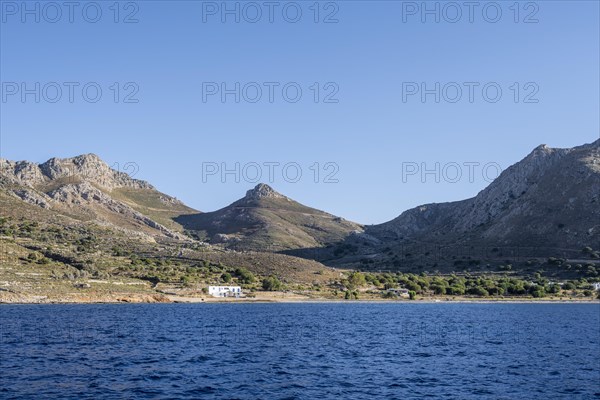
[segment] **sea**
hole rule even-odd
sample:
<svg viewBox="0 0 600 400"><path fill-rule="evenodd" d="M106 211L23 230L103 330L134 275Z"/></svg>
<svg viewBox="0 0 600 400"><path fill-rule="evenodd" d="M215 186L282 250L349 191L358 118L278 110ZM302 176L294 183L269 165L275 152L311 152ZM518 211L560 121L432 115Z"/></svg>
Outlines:
<svg viewBox="0 0 600 400"><path fill-rule="evenodd" d="M338 303L119 304L41 305L0 305L0 399L394 399L600 399L600 304L475 303L347 302Z"/></svg>

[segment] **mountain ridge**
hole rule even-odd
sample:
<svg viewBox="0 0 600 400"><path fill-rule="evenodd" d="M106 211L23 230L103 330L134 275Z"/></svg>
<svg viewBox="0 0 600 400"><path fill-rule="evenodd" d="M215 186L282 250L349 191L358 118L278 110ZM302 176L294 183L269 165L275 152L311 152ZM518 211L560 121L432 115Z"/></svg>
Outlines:
<svg viewBox="0 0 600 400"><path fill-rule="evenodd" d="M107 189L112 189L120 187L128 187L140 189L155 189L152 185L145 181L132 178L126 173L112 169L99 157L92 153L66 158L51 158L43 163L35 163L27 161L12 161L0 158L0 175L7 177L12 169L12 176L16 183L32 187L60 179L72 179L83 178Z"/></svg>
<svg viewBox="0 0 600 400"><path fill-rule="evenodd" d="M127 173L113 169L96 155L90 153L69 158L52 158L43 163L38 163L0 159L0 185L7 195L14 197L33 205L48 209L83 220L96 219L101 222L134 231L140 230L148 234L183 239L182 229L171 220L173 216L197 211L186 206L176 199L158 191L148 182L130 177Z"/></svg>
<svg viewBox="0 0 600 400"><path fill-rule="evenodd" d="M372 268L418 262L402 256L408 253L422 262L439 268L443 260L448 265L454 261L434 259L430 256L434 249L447 248L458 254L468 248L472 258L490 258L490 249L506 248L521 249L523 257L573 256L580 253L582 248L600 248L600 139L591 143L565 149L556 149L543 145L538 146L520 161L506 169L489 185L472 198L451 202L425 204L405 211L390 221L381 224L367 226L363 235L352 236L341 246L352 247L356 251L331 260L334 265L354 265L368 258ZM499 261L502 255L499 251L495 256Z"/></svg>
<svg viewBox="0 0 600 400"><path fill-rule="evenodd" d="M198 240L232 250L296 254L317 260L326 260L336 266L356 266L368 257L370 263L383 268L402 265L397 258L401 252L419 254L418 245L494 248L505 246L525 246L550 249L569 249L574 252L584 247L600 248L600 138L594 142L571 148L553 148L540 144L521 160L505 170L489 185L472 198L451 202L426 204L407 210L385 223L365 226L301 204L261 182L247 191L243 197L216 211L202 213L185 205L173 197L159 192L148 182L131 178L125 173L113 169L92 153L70 158L53 158L41 164L0 159L0 187L9 197L81 220L92 220L156 237L164 237L180 240ZM424 250L422 257L425 264L440 264L428 259ZM533 256L547 255L541 250Z"/></svg>

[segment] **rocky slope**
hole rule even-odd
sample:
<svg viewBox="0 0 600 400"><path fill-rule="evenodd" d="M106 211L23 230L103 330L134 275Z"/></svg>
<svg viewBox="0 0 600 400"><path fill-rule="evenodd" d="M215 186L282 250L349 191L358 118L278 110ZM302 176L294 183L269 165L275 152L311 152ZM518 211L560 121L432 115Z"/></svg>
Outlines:
<svg viewBox="0 0 600 400"><path fill-rule="evenodd" d="M92 153L71 158L63 159L53 158L42 164L21 161L15 162L0 158L0 190L11 198L15 199L14 207L19 207L18 200L64 215L86 221L91 220L136 232L140 231L146 234L182 238L181 227L172 221L172 217L183 214L197 212L171 197L159 192L147 182L131 178L128 174L112 169L97 156Z"/></svg>
<svg viewBox="0 0 600 400"><path fill-rule="evenodd" d="M224 243L227 247L247 250L278 251L292 249L320 247L341 241L353 231L362 229L360 225L303 205L275 191L267 185L261 184L248 191L245 197L218 211L184 216L175 219L187 229L195 231L203 238L213 243Z"/></svg>
<svg viewBox="0 0 600 400"><path fill-rule="evenodd" d="M183 293L195 297L203 295L202 289L211 284L244 285L244 289L261 289L263 277L274 276L291 287L306 288L326 285L329 281L341 278L339 273L315 261L280 254L232 251L194 240L182 234L183 228L172 219L178 216L198 212L184 205L174 198L159 192L149 184L113 170L93 154L67 159L55 159L43 164L0 160L0 302L46 302L165 301L164 293Z"/></svg>
<svg viewBox="0 0 600 400"><path fill-rule="evenodd" d="M283 253L323 262L336 267L388 270L451 271L484 266L491 271L510 264L521 269L533 259L546 260L550 257L562 257L584 268L600 253L600 139L593 143L569 149L555 149L540 145L521 161L509 168L474 198L450 203L428 204L406 211L390 222L366 227L303 205L262 184L248 191L243 198L215 212L199 213L170 196L159 192L149 184L112 169L96 156L91 154L67 159L52 159L42 164L0 160L0 217L7 217L22 224L39 221L68 229L79 224L93 230L107 229L146 243L170 241L171 252L179 254L178 247L190 242L202 247L202 251L220 262L224 254L237 265L259 268L247 260L249 252L258 252L260 259L267 253ZM315 270L320 264L277 255L278 270L293 263ZM104 238L109 249L112 233ZM196 237L200 241L193 241L183 233ZM15 229L7 223L6 231ZM155 250L144 250L150 255Z"/></svg>
<svg viewBox="0 0 600 400"><path fill-rule="evenodd" d="M575 256L585 247L600 249L600 139L593 143L569 149L554 149L543 145L536 148L524 159L506 170L492 183L475 197L467 200L448 203L423 205L405 212L390 222L368 227L363 235L355 235L344 245L353 247L353 257L342 257L346 262L366 255L378 265L401 265L411 262L405 258L408 253L431 265L438 260L426 256L443 249L448 254L462 255L466 253L472 258L490 258L495 251L502 259L500 248L512 248L520 253L520 257Z"/></svg>
<svg viewBox="0 0 600 400"><path fill-rule="evenodd" d="M24 161L13 161L0 159L0 173L7 181L32 188L49 187L69 180L73 183L85 181L109 190L121 187L128 187L138 189L154 189L151 185L143 181L131 178L128 174L112 169L95 154L89 154L65 159L53 158L41 164Z"/></svg>

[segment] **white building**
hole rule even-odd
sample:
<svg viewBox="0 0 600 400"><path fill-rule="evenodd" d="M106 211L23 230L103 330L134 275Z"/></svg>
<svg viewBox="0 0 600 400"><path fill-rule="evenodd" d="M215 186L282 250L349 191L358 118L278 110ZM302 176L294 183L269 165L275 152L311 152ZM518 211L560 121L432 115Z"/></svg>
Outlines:
<svg viewBox="0 0 600 400"><path fill-rule="evenodd" d="M600 291L600 282L596 282L598 283L592 283L592 286L594 290L599 291Z"/></svg>
<svg viewBox="0 0 600 400"><path fill-rule="evenodd" d="M214 297L241 297L242 293L241 287L237 286L208 286L208 293Z"/></svg>

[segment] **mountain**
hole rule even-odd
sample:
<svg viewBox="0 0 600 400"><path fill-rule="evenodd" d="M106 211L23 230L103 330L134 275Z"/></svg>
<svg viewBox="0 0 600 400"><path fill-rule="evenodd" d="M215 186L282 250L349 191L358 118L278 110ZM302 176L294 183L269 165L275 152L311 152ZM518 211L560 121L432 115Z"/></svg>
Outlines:
<svg viewBox="0 0 600 400"><path fill-rule="evenodd" d="M94 234L107 250L113 248L117 237L165 246L162 251L180 254L178 248L191 246L200 251L191 259L210 259L263 269L273 262L280 267L295 264L314 270L323 263L332 267L420 272L427 271L497 270L509 266L520 269L541 270L540 262L551 257L572 260L563 262L566 268L595 264L600 250L600 139L593 143L568 149L556 149L541 145L519 162L505 170L495 181L471 199L446 203L423 205L406 211L391 221L379 225L363 226L301 204L277 192L267 185L259 184L239 200L217 211L201 213L158 191L150 184L113 169L93 154L64 159L53 159L41 164L0 160L0 217L18 221L27 230L30 222L41 222L55 230L78 231L77 243ZM155 249L129 242L128 246L149 256L158 257ZM14 231L18 224L5 223L3 231ZM319 262L311 264L285 255L298 256ZM254 265L245 254L254 254L261 261ZM66 254L77 256L75 249L68 247L58 260Z"/></svg>
<svg viewBox="0 0 600 400"><path fill-rule="evenodd" d="M0 302L38 302L167 301L166 295L199 297L208 284L235 284L251 290L262 288L262 279L273 276L291 288L321 287L340 278L340 273L314 261L282 254L258 252L239 252L209 245L184 235L184 228L173 219L197 212L174 198L158 191L150 184L113 169L92 153L72 158L50 160L42 164L20 161L0 160Z"/></svg>
<svg viewBox="0 0 600 400"><path fill-rule="evenodd" d="M185 215L175 219L185 228L196 232L199 237L213 243L221 243L230 248L249 250L278 251L293 249L323 247L344 240L352 231L362 231L362 227L358 224L350 222L322 211L305 206L277 192L265 184L260 184L248 191L244 197L228 206L217 211L192 215Z"/></svg>
<svg viewBox="0 0 600 400"><path fill-rule="evenodd" d="M530 288L556 280L581 279L581 288L588 288L588 279L598 280L600 259L600 141L569 149L555 149L539 146L520 162L510 167L474 198L456 202L423 205L407 211L387 223L366 227L303 205L262 184L248 191L245 197L220 210L202 214L150 185L113 169L93 154L63 159L54 158L42 164L0 159L0 302L81 301L165 301L165 294L179 299L202 296L201 289L210 284L238 284L251 291L262 290L264 280L301 293L327 293L337 299L351 281L341 268L405 273L369 275L369 283L383 290L388 285L421 278L423 272L450 273L448 284L464 278L490 288L486 278L522 277Z"/></svg>
<svg viewBox="0 0 600 400"><path fill-rule="evenodd" d="M521 161L507 169L486 188L473 198L455 202L423 205L407 211L388 223L366 227L364 233L352 236L338 248L352 248L350 253L337 258L333 263L344 264L360 262L379 268L420 263L431 268L441 268L444 263L456 266L459 259L469 259L472 264L478 261L495 259L502 260L516 255L523 260L532 257L560 256L585 259L584 248L600 249L600 139L590 144L568 149L556 149L540 145Z"/></svg>
<svg viewBox="0 0 600 400"><path fill-rule="evenodd" d="M158 191L147 182L131 178L128 174L112 169L96 155L88 154L66 159L53 158L41 164L24 161L11 161L0 158L0 193L15 209L20 207L19 200L81 221L94 221L136 233L182 238L182 228L172 220L174 216L198 212L174 198Z"/></svg>

